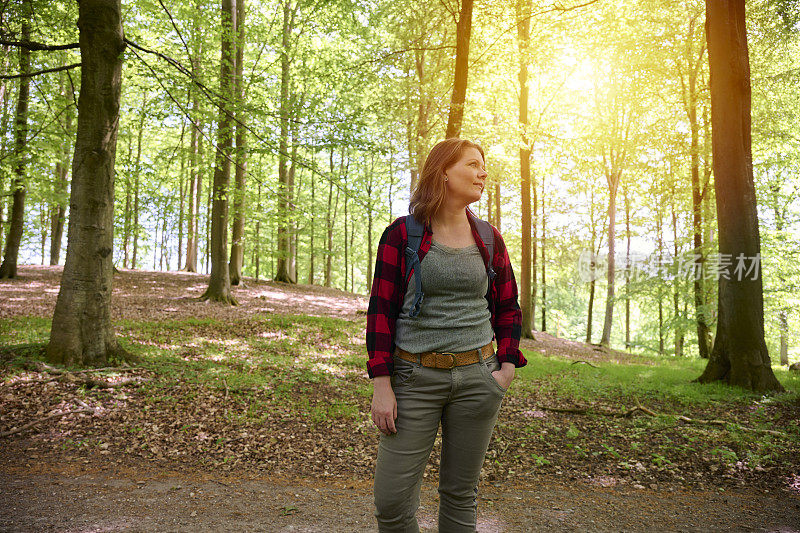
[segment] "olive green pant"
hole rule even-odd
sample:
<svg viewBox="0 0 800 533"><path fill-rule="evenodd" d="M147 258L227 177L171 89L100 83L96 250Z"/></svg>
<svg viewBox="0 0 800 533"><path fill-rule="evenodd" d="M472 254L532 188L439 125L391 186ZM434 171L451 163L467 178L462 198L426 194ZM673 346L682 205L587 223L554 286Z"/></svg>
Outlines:
<svg viewBox="0 0 800 533"><path fill-rule="evenodd" d="M439 533L476 532L477 488L480 472L505 391L490 374L501 366L494 355L480 363L447 369L432 369L394 357L395 372L391 380L397 403L396 434L381 435L374 482L374 494L379 532L419 532L416 515L422 478L441 422L442 426L442 445L439 487Z"/></svg>

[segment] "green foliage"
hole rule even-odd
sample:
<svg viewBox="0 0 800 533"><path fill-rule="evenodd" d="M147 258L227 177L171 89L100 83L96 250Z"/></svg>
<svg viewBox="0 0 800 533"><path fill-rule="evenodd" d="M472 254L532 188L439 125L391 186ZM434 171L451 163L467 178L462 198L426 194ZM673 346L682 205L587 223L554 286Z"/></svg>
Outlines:
<svg viewBox="0 0 800 533"><path fill-rule="evenodd" d="M673 266L676 259L693 250L690 109L697 111L700 177L704 192L702 252L707 256L717 251L710 141L708 75L702 0L631 0L627 2L595 2L566 12L549 5L534 6L531 46L522 58L516 39L516 13L512 2L485 2L475 6L463 136L480 141L486 149L489 178L486 197L473 208L482 218L494 218L488 191L500 187L500 224L516 271L521 261L518 71L522 60L529 71L531 163L536 195L537 288L535 324L540 327L544 308L548 331L565 338L586 338L590 285L580 280L576 266L582 250L607 251L608 178L618 169L616 251L625 250L630 238L632 252L671 264L662 274L628 280L619 268L611 345L625 345L624 308L630 303L630 340L633 352L673 354L681 341L684 355L696 355L694 285ZM247 128L244 275L268 279L275 275L277 229L284 226L295 247L297 279L366 294L379 237L385 225L406 212L409 184L430 147L444 134L451 89L455 40L455 17L450 2L290 2L292 28L284 29L284 1L249 1L245 19L244 100L232 106ZM201 187L197 196L198 270L208 273L210 184L215 165L219 100L220 16L218 3L206 0L169 4L152 0L134 0L123 4L126 38L175 61L170 62L131 46L126 47L116 159L114 259L118 267L173 269L185 267L190 178L196 168ZM798 188L798 47L800 43L795 0L755 1L748 5L748 28L752 81L753 166L760 210L766 339L774 361L784 336L790 361L800 359L797 289L800 284ZM34 77L31 93L26 215L21 263L41 262L48 253L52 209L67 204L68 192L55 177L56 163L70 169L77 122L75 105L80 87L80 68ZM34 0L33 41L54 44L78 42L76 2ZM7 220L13 164L13 114L18 81L5 80L0 122L0 218ZM33 53L34 71L80 62L78 49ZM601 331L607 286L602 273L594 287L593 340ZM713 331L718 280L709 275L703 290L703 311ZM19 2L10 2L0 28L6 36L20 33ZM281 189L277 167L285 157L295 180L291 191ZM3 74L16 73L16 50L0 54ZM689 97L690 72L696 72L696 102ZM616 167L610 163L611 152L626 155ZM289 210L278 209L281 195L288 195ZM191 138L196 126L199 144L193 152Z"/></svg>

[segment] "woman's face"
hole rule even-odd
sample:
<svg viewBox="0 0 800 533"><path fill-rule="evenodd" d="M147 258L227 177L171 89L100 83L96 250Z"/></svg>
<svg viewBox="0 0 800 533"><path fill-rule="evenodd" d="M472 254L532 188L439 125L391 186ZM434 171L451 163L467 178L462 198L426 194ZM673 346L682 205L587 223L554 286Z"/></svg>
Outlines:
<svg viewBox="0 0 800 533"><path fill-rule="evenodd" d="M465 206L480 200L484 188L487 175L483 158L479 150L473 147L469 147L464 150L460 159L445 170L447 198L463 202Z"/></svg>

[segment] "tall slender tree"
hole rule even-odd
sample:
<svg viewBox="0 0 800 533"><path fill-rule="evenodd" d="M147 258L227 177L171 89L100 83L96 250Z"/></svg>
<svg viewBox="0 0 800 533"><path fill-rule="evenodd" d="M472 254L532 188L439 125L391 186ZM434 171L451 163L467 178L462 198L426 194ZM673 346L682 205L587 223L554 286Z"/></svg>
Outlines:
<svg viewBox="0 0 800 533"><path fill-rule="evenodd" d="M19 57L20 79L15 120L14 175L12 182L13 200L8 235L2 261L0 265L0 279L16 277L18 256L23 233L24 221L24 209L26 193L26 171L28 156L28 115L30 80L30 49L22 46L19 51ZM30 25L33 15L32 6L30 0L25 0L22 5L23 20L21 33L23 41L30 42Z"/></svg>
<svg viewBox="0 0 800 533"><path fill-rule="evenodd" d="M231 254L229 266L231 285L240 285L244 256L245 216L245 180L247 161L246 144L247 140L246 129L246 114L241 110L244 103L244 91L243 68L245 41L245 0L237 0L236 11L236 45L234 81L236 110L235 159L235 184L233 204L234 209L232 233Z"/></svg>
<svg viewBox="0 0 800 533"><path fill-rule="evenodd" d="M531 297L532 293L531 236L532 221L531 214L531 143L528 133L529 124L528 111L529 86L528 77L528 68L530 37L531 0L518 0L516 5L517 35L517 42L519 50L519 126L521 130L521 139L519 151L520 163L521 204L522 228L521 250L520 305L522 312L522 335L527 338L532 338L533 312Z"/></svg>
<svg viewBox="0 0 800 533"><path fill-rule="evenodd" d="M280 132L278 162L279 185L278 212L277 270L274 280L293 284L297 281L291 274L292 253L290 239L290 220L289 206L293 192L290 181L289 152L290 125L292 110L292 103L290 97L291 69L293 56L292 49L293 41L292 34L294 30L298 7L296 0L282 0L283 19L280 56L281 60L280 117Z"/></svg>
<svg viewBox="0 0 800 533"><path fill-rule="evenodd" d="M233 95L234 33L237 12L236 7L237 0L221 0L221 28L220 93L219 112L215 169L213 181L210 238L210 251L211 269L208 287L201 297L201 300L210 300L234 305L237 303L231 292L227 247L228 221L228 200L232 154L233 122L234 109L231 104Z"/></svg>
<svg viewBox="0 0 800 533"><path fill-rule="evenodd" d="M469 53L472 25L473 0L460 0L461 7L457 24L456 41L456 55L453 87L445 138L457 137L461 134L466 96L468 76L468 69Z"/></svg>

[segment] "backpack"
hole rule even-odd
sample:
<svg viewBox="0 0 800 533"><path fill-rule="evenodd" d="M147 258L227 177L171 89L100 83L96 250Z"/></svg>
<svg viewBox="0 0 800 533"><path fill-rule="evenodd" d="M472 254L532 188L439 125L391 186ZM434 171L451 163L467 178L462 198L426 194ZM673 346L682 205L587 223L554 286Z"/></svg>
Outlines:
<svg viewBox="0 0 800 533"><path fill-rule="evenodd" d="M405 223L408 240L405 252L407 271L413 268L415 281L415 299L409 312L409 317L415 317L419 314L424 295L422 290L421 275L421 265L418 254L424 231L424 225L417 221L413 214L405 215ZM487 249L489 260L486 266L487 274L489 278L489 286L487 296L491 296L491 285L495 275L492 265L494 246L494 234L492 226L487 222L475 217L474 221L480 238Z"/></svg>

